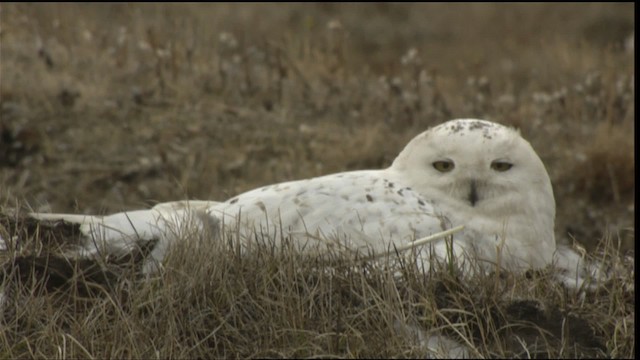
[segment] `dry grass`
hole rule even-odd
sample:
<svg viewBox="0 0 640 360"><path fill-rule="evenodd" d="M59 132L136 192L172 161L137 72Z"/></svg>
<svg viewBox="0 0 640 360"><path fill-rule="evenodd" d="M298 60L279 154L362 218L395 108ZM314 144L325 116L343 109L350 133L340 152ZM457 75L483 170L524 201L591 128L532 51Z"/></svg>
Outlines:
<svg viewBox="0 0 640 360"><path fill-rule="evenodd" d="M633 4L288 4L284 5L172 4L1 4L0 9L0 207L21 205L58 212L103 213L143 207L155 202L187 198L222 199L260 185L350 169L386 167L409 138L428 127L456 117L481 117L517 126L537 150L550 172L558 206L556 230L559 239L575 238L590 250L605 247L634 255L634 56L622 44L634 30ZM429 280L409 269L401 281L392 282L388 274L359 265L329 276L291 254L253 255L241 259L224 247L195 252L186 247L175 254L165 275L145 282L127 273L114 289L105 288L90 298L60 293L32 297L38 287L25 286L17 304L1 326L0 357L149 357L418 356L424 352L395 329L393 319L407 317L428 328L463 322L463 333L483 356L520 355L513 331L524 341L550 342L542 351L549 356L635 356L633 291L626 288L634 273L596 293L576 296L541 277L480 278L472 285L440 273ZM529 320L547 331L543 337L506 325ZM572 322L594 334L567 334Z"/></svg>
<svg viewBox="0 0 640 360"><path fill-rule="evenodd" d="M61 266L54 257L46 258L52 270L49 277L36 276L24 266L15 266L7 280L22 276L22 282L7 281L5 289L12 295L3 308L2 357L69 358L83 357L100 358L341 357L422 357L428 352L420 345L418 333L406 324L440 332L470 347L474 356L507 357L628 357L634 354L634 307L632 258L617 264L619 275L594 292L576 293L551 280L553 269L520 275L501 273L461 278L454 264L438 264L427 270L416 268L413 261L393 255L376 263L370 261L354 262L334 253L319 257L304 256L292 248L277 252L267 238L261 245L240 254L234 238L229 235L220 239L184 236L182 246L172 249L163 274L145 278L119 267L118 274L107 279L97 277L94 270L77 263ZM66 282L51 286L61 268L75 268L72 276L65 276ZM621 258L614 256L606 262L612 265ZM610 245L603 257L613 255Z"/></svg>

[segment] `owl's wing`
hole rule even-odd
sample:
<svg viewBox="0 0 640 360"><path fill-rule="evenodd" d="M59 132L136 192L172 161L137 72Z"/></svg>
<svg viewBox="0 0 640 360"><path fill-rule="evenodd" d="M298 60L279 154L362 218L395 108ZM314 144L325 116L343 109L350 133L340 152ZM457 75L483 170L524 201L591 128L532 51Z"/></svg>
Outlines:
<svg viewBox="0 0 640 360"><path fill-rule="evenodd" d="M394 180L383 171L373 170L340 173L306 180L287 182L256 189L209 207L208 213L222 221L224 229L239 229L242 236L248 239L258 234L267 234L277 242L283 238L289 237L308 246L313 246L315 240L319 241L316 245L324 246L327 240L342 240L348 248L372 247L376 251L387 249L392 242L398 245L444 230L449 226L443 216L439 216L434 206L411 189Z"/></svg>

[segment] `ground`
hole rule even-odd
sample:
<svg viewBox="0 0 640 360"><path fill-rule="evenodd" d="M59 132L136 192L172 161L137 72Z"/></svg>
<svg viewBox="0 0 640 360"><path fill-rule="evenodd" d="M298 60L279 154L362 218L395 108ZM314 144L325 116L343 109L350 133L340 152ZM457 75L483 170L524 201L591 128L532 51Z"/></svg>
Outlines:
<svg viewBox="0 0 640 360"><path fill-rule="evenodd" d="M476 117L516 126L537 151L550 173L557 204L556 232L559 241L577 241L591 251L609 239L625 253L634 251L635 178L634 151L634 3L510 4L327 4L1 4L0 14L0 207L94 214L146 207L158 202L182 199L222 200L261 185L342 171L388 166L407 141L421 131L452 118Z"/></svg>

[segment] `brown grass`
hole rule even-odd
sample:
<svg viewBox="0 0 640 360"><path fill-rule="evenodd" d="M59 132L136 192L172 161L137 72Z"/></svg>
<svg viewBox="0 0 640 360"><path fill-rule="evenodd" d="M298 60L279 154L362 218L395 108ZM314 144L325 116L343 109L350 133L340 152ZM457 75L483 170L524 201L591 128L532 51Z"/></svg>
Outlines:
<svg viewBox="0 0 640 360"><path fill-rule="evenodd" d="M5 290L11 294L3 309L2 357L182 358L257 357L415 357L427 354L408 325L419 326L426 332L438 331L470 347L471 354L495 357L626 357L634 354L633 314L634 308L632 260L622 260L616 255L606 261L617 266L614 278L595 292L574 292L551 280L554 269L519 275L506 273L460 277L454 264L437 264L426 273L407 258L396 261L395 254L376 263L370 261L354 262L334 253L319 257L305 256L291 248L275 252L269 240L247 252L240 254L232 235L220 239L188 237L169 254L165 271L158 275L142 278L134 272L120 271L117 277L97 278L94 269L75 262L75 277L53 288L56 270L47 277L23 277L21 282L5 281ZM56 258L47 258L51 269L70 268L56 263ZM34 274L24 267L13 267L12 271ZM614 254L610 244L601 259Z"/></svg>
<svg viewBox="0 0 640 360"><path fill-rule="evenodd" d="M375 168L388 165L409 138L428 127L456 117L481 117L517 126L541 156L552 178L558 209L556 232L559 239L574 238L592 251L601 247L634 253L634 55L622 46L634 29L633 4L587 4L185 4L1 4L0 9L0 208L27 207L58 212L103 213L143 207L156 202L187 198L224 199L255 186L351 169ZM394 329L394 318L409 318L430 329L450 322L467 324L463 333L483 356L518 356L509 324L533 317L546 336L534 336L528 329L517 333L524 342L550 342L541 351L550 356L635 356L632 291L626 288L634 273L595 294L576 296L541 278L516 277L506 285L492 277L462 284L442 274L430 281L409 270L402 282L391 282L386 273L357 266L330 276L313 269L313 263L287 255L236 257L226 248L193 253L188 248L171 259L169 271L153 281L138 281L134 275L93 297L74 297L65 292L34 297L25 289L0 331L0 357L167 357L418 356L425 353ZM558 319L593 332L574 336L558 330Z"/></svg>

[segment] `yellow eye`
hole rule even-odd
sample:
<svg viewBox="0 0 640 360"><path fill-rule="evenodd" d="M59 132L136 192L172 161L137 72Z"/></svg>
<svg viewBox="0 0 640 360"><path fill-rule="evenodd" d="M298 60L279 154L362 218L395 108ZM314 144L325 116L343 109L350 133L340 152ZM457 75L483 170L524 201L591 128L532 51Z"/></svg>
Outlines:
<svg viewBox="0 0 640 360"><path fill-rule="evenodd" d="M504 172L512 168L513 166L514 165L510 163L505 161L495 161L491 163L491 168L496 171L500 172Z"/></svg>
<svg viewBox="0 0 640 360"><path fill-rule="evenodd" d="M455 166L453 162L449 160L444 160L446 161L437 161L432 164L434 168L440 172L446 173L454 169Z"/></svg>

